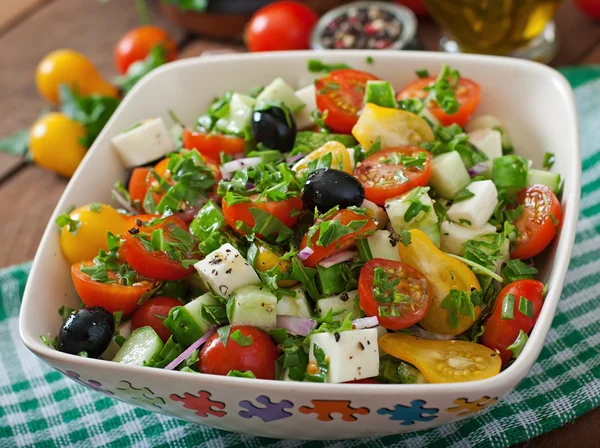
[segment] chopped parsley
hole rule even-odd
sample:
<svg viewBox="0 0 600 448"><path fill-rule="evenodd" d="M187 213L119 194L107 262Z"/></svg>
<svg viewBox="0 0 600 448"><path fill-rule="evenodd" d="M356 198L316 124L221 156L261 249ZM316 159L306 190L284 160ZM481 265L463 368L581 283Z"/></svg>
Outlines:
<svg viewBox="0 0 600 448"><path fill-rule="evenodd" d="M420 146L428 151L434 156L453 151L457 151L461 158L467 169L472 167L476 164L487 161L488 157L469 142L469 138L462 128L456 124L445 127L440 125L434 129L435 140L430 142L423 142Z"/></svg>
<svg viewBox="0 0 600 448"><path fill-rule="evenodd" d="M507 294L503 299L502 303L501 320L514 320L514 312L516 297L512 294Z"/></svg>
<svg viewBox="0 0 600 448"><path fill-rule="evenodd" d="M475 320L475 307L481 304L482 298L480 290L473 289L470 293L463 291L451 289L449 293L442 301L441 308L448 310L448 322L452 328L456 328L459 325L460 315L463 315Z"/></svg>
<svg viewBox="0 0 600 448"><path fill-rule="evenodd" d="M330 219L311 226L308 231L308 246L312 248L312 244L316 244L317 246L326 247L335 243L337 248L339 246L339 239L344 236L360 231L368 222L368 219L362 220L354 220L345 225L338 220ZM315 243L311 240L318 232L318 237Z"/></svg>
<svg viewBox="0 0 600 448"><path fill-rule="evenodd" d="M374 58L372 56L368 56L365 58L365 62L368 64L373 64L374 62Z"/></svg>
<svg viewBox="0 0 600 448"><path fill-rule="evenodd" d="M419 187L412 189L410 195L402 201L410 204L405 213L403 218L405 222L409 222L414 219L422 212L425 214L429 213L433 206L422 203L420 199L421 195L425 194L426 196L429 189L429 187Z"/></svg>
<svg viewBox="0 0 600 448"><path fill-rule="evenodd" d="M91 280L103 283L115 283L126 286L130 286L138 281L138 274L126 263L120 262L118 250L124 242L120 237L108 232L107 238L108 252L101 248L99 254L93 259L93 264L89 265L82 263L80 269L82 273L89 275ZM109 275L110 272L115 275Z"/></svg>
<svg viewBox="0 0 600 448"><path fill-rule="evenodd" d="M401 242L403 246L407 247L410 243L411 245L411 232L405 229L403 230L402 231L400 237L400 242Z"/></svg>
<svg viewBox="0 0 600 448"><path fill-rule="evenodd" d="M102 210L102 204L100 203L92 203L88 205L89 210L95 213L100 213Z"/></svg>
<svg viewBox="0 0 600 448"><path fill-rule="evenodd" d="M415 71L416 75L421 79L425 78L430 77L430 74L428 70L426 69L420 69Z"/></svg>
<svg viewBox="0 0 600 448"><path fill-rule="evenodd" d="M230 325L224 325L226 326L219 327L217 330L217 335L224 347L226 347L229 339L231 327Z"/></svg>
<svg viewBox="0 0 600 448"><path fill-rule="evenodd" d="M515 341L511 345L507 347L507 350L511 350L513 352L513 356L516 360L517 359L521 353L524 347L528 340L528 335L521 329L518 336Z"/></svg>
<svg viewBox="0 0 600 448"><path fill-rule="evenodd" d="M446 63L440 72L435 82L423 89L424 91L429 92L427 97L426 102L435 102L441 107L446 114L452 115L459 111L460 104L456 98L455 92L459 84L460 74L457 70L452 70Z"/></svg>
<svg viewBox="0 0 600 448"><path fill-rule="evenodd" d="M277 378L282 380L283 371L287 369L288 378L294 381L302 381L305 379L307 366L309 361L307 350L304 345L304 338L288 336L286 330L280 329L284 331L278 331L276 340L279 344L282 354L277 361ZM272 334L274 330L270 330L269 333Z"/></svg>
<svg viewBox="0 0 600 448"><path fill-rule="evenodd" d="M68 226L68 231L75 235L77 231L81 225L81 221L71 218L70 214L72 213L76 206L71 205L66 212L58 216L55 221L58 226L62 229L63 227Z"/></svg>
<svg viewBox="0 0 600 448"><path fill-rule="evenodd" d="M307 381L313 382L317 382L324 383L326 379L328 373L329 367L329 363L327 358L323 350L316 342L313 346L313 354L315 359L316 369L316 373L306 373L305 377ZM311 368L311 364L309 362L307 370Z"/></svg>
<svg viewBox="0 0 600 448"><path fill-rule="evenodd" d="M538 272L538 271L535 267L527 265L520 260L514 259L507 262L505 266L502 270L502 273L507 282L513 282L519 280L529 279L533 279Z"/></svg>
<svg viewBox="0 0 600 448"><path fill-rule="evenodd" d="M246 371L230 370L227 374L226 376L244 378L257 379L256 378L255 374L251 371Z"/></svg>
<svg viewBox="0 0 600 448"><path fill-rule="evenodd" d="M544 156L543 165L542 165L544 169L549 170L552 168L555 162L555 153L545 152Z"/></svg>
<svg viewBox="0 0 600 448"><path fill-rule="evenodd" d="M534 314L534 306L533 302L522 296L520 296L519 300L518 309L520 313L527 317L532 318Z"/></svg>
<svg viewBox="0 0 600 448"><path fill-rule="evenodd" d="M253 340L251 335L247 336L243 335L241 331L238 329L231 333L230 338L239 345L243 347L249 346L253 344Z"/></svg>
<svg viewBox="0 0 600 448"><path fill-rule="evenodd" d="M462 201L470 198L475 196L474 193L467 188L465 188L456 194L453 200L454 203Z"/></svg>
<svg viewBox="0 0 600 448"><path fill-rule="evenodd" d="M312 73L318 73L323 72L328 73L335 70L343 69L347 69L352 68L345 63L331 64L327 64L317 59L308 59L308 70Z"/></svg>
<svg viewBox="0 0 600 448"><path fill-rule="evenodd" d="M392 152L387 157L383 157L380 159L380 163L385 164L390 164L403 165L404 168L414 168L417 170L422 171L428 158L426 152L419 152L416 156L404 154L399 152Z"/></svg>
<svg viewBox="0 0 600 448"><path fill-rule="evenodd" d="M321 89L318 92L319 95L325 94L331 91L335 91L340 89L340 84L336 82L332 81L325 81L325 86Z"/></svg>

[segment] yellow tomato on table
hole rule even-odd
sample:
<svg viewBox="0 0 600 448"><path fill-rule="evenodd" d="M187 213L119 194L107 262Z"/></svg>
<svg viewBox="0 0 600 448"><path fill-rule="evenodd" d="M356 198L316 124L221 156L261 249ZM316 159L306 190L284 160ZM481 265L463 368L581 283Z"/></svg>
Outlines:
<svg viewBox="0 0 600 448"><path fill-rule="evenodd" d="M414 365L423 375L428 383L443 383L473 381L492 377L500 372L502 362L499 354L482 345L466 341L452 340L427 340L403 333L388 333L379 339L379 344L382 350L395 357Z"/></svg>
<svg viewBox="0 0 600 448"><path fill-rule="evenodd" d="M71 212L68 217L64 216L59 217L59 225L62 225L60 240L62 252L70 264L92 260L98 253L100 249L108 250L107 239L107 233L120 234L124 231L124 219L114 208L108 205L97 203L93 203L81 207Z"/></svg>

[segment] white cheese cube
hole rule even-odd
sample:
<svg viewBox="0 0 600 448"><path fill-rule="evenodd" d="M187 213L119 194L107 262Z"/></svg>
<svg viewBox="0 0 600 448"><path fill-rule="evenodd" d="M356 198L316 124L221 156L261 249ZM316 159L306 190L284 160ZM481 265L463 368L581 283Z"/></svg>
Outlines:
<svg viewBox="0 0 600 448"><path fill-rule="evenodd" d="M357 290L347 292L318 300L316 304L316 309L318 317L322 318L329 314L330 309L333 314L333 320L341 322L350 314L350 319L354 320L361 317L362 313L359 307L357 298L358 294Z"/></svg>
<svg viewBox="0 0 600 448"><path fill-rule="evenodd" d="M496 233L496 228L492 225L488 223L479 228L470 227L464 226L454 223L445 220L441 225L441 243L440 247L443 252L450 253L456 255L462 256L464 252L463 245L466 241L479 239L483 235L492 234Z"/></svg>
<svg viewBox="0 0 600 448"><path fill-rule="evenodd" d="M306 105L304 107L294 113L294 117L297 129L302 130L309 128L315 124L311 116L311 112L317 109L316 102L316 93L314 84L310 85L295 91L296 97Z"/></svg>
<svg viewBox="0 0 600 448"><path fill-rule="evenodd" d="M439 155L433 158L432 163L432 174L429 183L441 196L447 199L451 199L467 185L470 181L470 176L457 150Z"/></svg>
<svg viewBox="0 0 600 448"><path fill-rule="evenodd" d="M257 274L235 247L228 243L226 243L216 250L207 255L206 258L193 265L201 278L209 288L213 290L215 293L227 298L239 287L250 285L260 285L261 282Z"/></svg>
<svg viewBox="0 0 600 448"><path fill-rule="evenodd" d="M316 362L314 351L316 345L322 349L329 362L326 382L338 383L377 376L379 372L378 332L376 328L359 330L345 331L338 333L318 333L310 336L309 362Z"/></svg>
<svg viewBox="0 0 600 448"><path fill-rule="evenodd" d="M373 258L380 258L397 261L401 261L397 248L397 242L392 243L390 237L391 233L386 230L377 230L374 234L367 239L368 244Z"/></svg>
<svg viewBox="0 0 600 448"><path fill-rule="evenodd" d="M498 127L502 127L501 121L497 118L489 114L485 114L477 117L470 120L465 127L465 130L469 133L477 130L484 129L490 129Z"/></svg>
<svg viewBox="0 0 600 448"><path fill-rule="evenodd" d="M289 296L283 296L277 303L277 315L293 316L306 318L310 318L311 314L309 302L303 287L297 286L289 289L295 293L295 297Z"/></svg>
<svg viewBox="0 0 600 448"><path fill-rule="evenodd" d="M491 180L483 180L470 183L466 188L474 194L472 197L453 204L447 211L447 215L451 220L460 224L476 228L481 228L489 221L498 203L498 195L496 187Z"/></svg>
<svg viewBox="0 0 600 448"><path fill-rule="evenodd" d="M490 161L498 157L502 157L502 136L499 131L491 129L479 129L468 134L469 140L476 148L485 153Z"/></svg>
<svg viewBox="0 0 600 448"><path fill-rule="evenodd" d="M168 153L174 151L175 145L170 132L161 118L155 118L144 121L138 126L124 132L116 136L111 140L122 162L126 168L131 168L147 164L156 160L164 156Z"/></svg>
<svg viewBox="0 0 600 448"><path fill-rule="evenodd" d="M388 215L384 209L376 204L366 199L365 199L360 207L365 209L366 207L368 216L372 217L376 222L378 229L384 229L388 222ZM349 150L352 149L353 151L353 148L348 148Z"/></svg>

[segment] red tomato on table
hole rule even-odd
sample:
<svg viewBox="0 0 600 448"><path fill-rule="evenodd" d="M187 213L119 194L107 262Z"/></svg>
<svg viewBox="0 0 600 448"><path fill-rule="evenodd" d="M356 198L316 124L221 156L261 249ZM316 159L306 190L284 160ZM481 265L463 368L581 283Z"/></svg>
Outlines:
<svg viewBox="0 0 600 448"><path fill-rule="evenodd" d="M417 147L407 146L385 149L366 158L354 172L354 176L360 181L365 190L365 198L383 207L387 199L399 196L418 186L426 186L431 176L432 167L431 154L427 151Z"/></svg>
<svg viewBox="0 0 600 448"><path fill-rule="evenodd" d="M484 323L485 330L481 338L481 343L491 349L499 351L503 363L507 363L513 356L513 352L506 349L515 342L521 330L528 334L537 320L543 304L543 283L535 280L518 280L507 285L500 291L495 301L493 313ZM507 300L507 305L512 304L512 319L502 319L505 300L511 294L513 298L512 302ZM520 311L520 302L524 298L531 303L531 315L529 316Z"/></svg>
<svg viewBox="0 0 600 448"><path fill-rule="evenodd" d="M322 246L316 245L320 235L319 230L311 237L311 244L312 254L302 261L303 265L307 267L313 268L322 260L337 252L341 251L346 248L355 244L356 240L374 233L377 228L373 220L366 216L358 214L352 211L344 209L339 211L331 220L338 220L340 224L346 226L353 221L359 221L366 220L366 223L359 229L352 233L341 236L338 240L326 246ZM304 235L300 245L300 250L304 249L308 244L308 235Z"/></svg>
<svg viewBox="0 0 600 448"><path fill-rule="evenodd" d="M360 308L364 311L367 316L377 316L380 324L387 329L398 330L406 328L415 324L426 314L431 301L430 288L427 280L424 275L404 263L378 258L374 258L367 262L361 271L358 284Z"/></svg>
<svg viewBox="0 0 600 448"><path fill-rule="evenodd" d="M515 245L511 253L511 258L523 259L530 258L540 253L549 245L556 234L561 221L561 209L560 204L556 196L547 186L541 185L532 185L521 191L517 198L517 204L523 206L523 211L520 216L514 223L518 233Z"/></svg>
<svg viewBox="0 0 600 448"><path fill-rule="evenodd" d="M183 305L177 300L170 297L157 296L146 301L133 313L131 325L132 330L146 326L152 327L164 343L167 342L172 333L164 326L163 321L168 315L171 308Z"/></svg>
<svg viewBox="0 0 600 448"><path fill-rule="evenodd" d="M458 86L455 91L455 95L460 105L458 110L455 114L447 115L440 106L435 103L427 105L429 110L445 127L455 123L463 127L469 120L475 111L480 101L481 95L481 88L476 82L467 78L460 78L458 82ZM437 81L435 77L427 77L425 78L416 80L405 87L397 96L397 100L413 98L426 98L430 92L422 90Z"/></svg>
<svg viewBox="0 0 600 448"><path fill-rule="evenodd" d="M338 133L351 133L352 129L358 120L358 113L362 109L367 80L377 80L378 78L371 74L353 69L342 69L331 71L328 76L320 79L315 83L316 95L316 105L321 113L328 112L324 119L326 125Z"/></svg>
<svg viewBox="0 0 600 448"><path fill-rule="evenodd" d="M125 74L132 63L145 59L148 55L153 47L157 45L163 45L166 51L168 61L172 61L176 59L177 55L177 47L174 41L164 29L156 26L147 25L136 28L123 35L115 46L114 51L115 64L121 74Z"/></svg>
<svg viewBox="0 0 600 448"><path fill-rule="evenodd" d="M318 18L314 11L301 2L291 1L278 1L259 9L251 18L246 27L245 34L245 42L250 52L265 51L300 50L309 48L311 32L317 22Z"/></svg>
<svg viewBox="0 0 600 448"><path fill-rule="evenodd" d="M201 350L198 365L200 372L207 374L226 375L232 370L243 371L251 371L258 379L275 379L276 371L276 362L279 356L278 349L269 335L260 329L252 326L232 325L226 347L221 341L217 333L210 337ZM251 344L244 346L240 345L230 337L238 329L245 338L251 338Z"/></svg>
<svg viewBox="0 0 600 448"><path fill-rule="evenodd" d="M187 225L180 219L171 215L155 225L146 225L142 224L161 217L153 215L130 216L125 225L127 230L124 234L125 242L121 249L124 257L129 265L142 276L158 280L166 280L175 281L184 279L192 272L193 266L186 268L177 260L170 257L166 251L156 250L148 250L146 245L137 235L141 234L150 238L154 230L162 229L166 244L173 242L177 242L177 238L172 235L175 227L189 234ZM185 249L181 251L183 259L192 259L198 256Z"/></svg>

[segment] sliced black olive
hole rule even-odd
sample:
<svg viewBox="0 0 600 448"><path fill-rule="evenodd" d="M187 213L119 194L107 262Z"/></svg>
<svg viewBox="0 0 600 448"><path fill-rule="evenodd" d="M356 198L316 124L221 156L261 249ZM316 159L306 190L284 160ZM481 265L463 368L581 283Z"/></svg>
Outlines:
<svg viewBox="0 0 600 448"><path fill-rule="evenodd" d="M64 323L59 332L58 337L58 345L59 351L76 355L82 352L86 352L89 358L98 358L106 349L111 341L115 330L115 323L113 314L101 307L87 307L72 313Z"/></svg>
<svg viewBox="0 0 600 448"><path fill-rule="evenodd" d="M293 116L289 110L279 107L272 106L259 110L253 112L252 117L251 128L253 137L256 143L261 143L268 148L275 149L285 152L292 151L296 135L296 124Z"/></svg>
<svg viewBox="0 0 600 448"><path fill-rule="evenodd" d="M360 182L353 176L345 172L334 169L326 169L322 168L315 171L309 175L304 187L303 196L303 202L309 210L314 210L315 206L323 214L338 205L342 209L352 206L360 206L364 200L364 189Z"/></svg>

